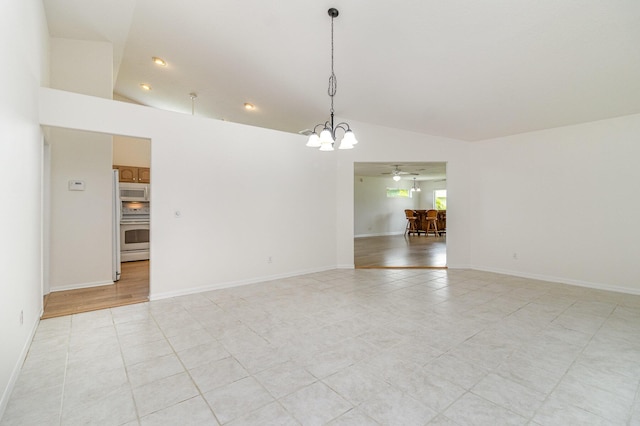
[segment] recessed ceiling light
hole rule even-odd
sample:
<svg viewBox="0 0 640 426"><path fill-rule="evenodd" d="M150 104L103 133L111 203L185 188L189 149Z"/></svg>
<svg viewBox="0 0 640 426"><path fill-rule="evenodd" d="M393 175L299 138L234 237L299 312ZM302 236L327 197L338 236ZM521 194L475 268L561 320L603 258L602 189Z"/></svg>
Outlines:
<svg viewBox="0 0 640 426"><path fill-rule="evenodd" d="M255 108L255 106L253 104L249 103L244 103L244 106L246 110L254 110Z"/></svg>
<svg viewBox="0 0 640 426"><path fill-rule="evenodd" d="M163 67L167 65L166 61L161 58L157 57L152 57L152 60L156 65L163 66Z"/></svg>
<svg viewBox="0 0 640 426"><path fill-rule="evenodd" d="M144 90L146 91L150 91L152 89L150 85L146 83L140 83L140 87Z"/></svg>

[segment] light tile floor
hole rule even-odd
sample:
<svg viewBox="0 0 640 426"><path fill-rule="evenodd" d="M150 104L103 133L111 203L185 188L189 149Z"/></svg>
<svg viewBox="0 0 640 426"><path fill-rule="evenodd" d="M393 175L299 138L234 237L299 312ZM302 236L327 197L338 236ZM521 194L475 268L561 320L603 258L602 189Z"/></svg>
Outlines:
<svg viewBox="0 0 640 426"><path fill-rule="evenodd" d="M453 270L335 270L298 277L41 321L1 425L175 425L179 424L290 425L640 425L640 297L475 271Z"/></svg>

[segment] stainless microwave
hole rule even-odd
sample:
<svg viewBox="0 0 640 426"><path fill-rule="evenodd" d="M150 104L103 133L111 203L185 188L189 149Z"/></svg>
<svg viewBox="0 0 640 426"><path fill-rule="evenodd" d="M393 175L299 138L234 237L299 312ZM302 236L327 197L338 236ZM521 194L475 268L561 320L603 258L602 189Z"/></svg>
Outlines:
<svg viewBox="0 0 640 426"><path fill-rule="evenodd" d="M149 184L133 183L119 183L120 199L123 201L149 201L150 195Z"/></svg>

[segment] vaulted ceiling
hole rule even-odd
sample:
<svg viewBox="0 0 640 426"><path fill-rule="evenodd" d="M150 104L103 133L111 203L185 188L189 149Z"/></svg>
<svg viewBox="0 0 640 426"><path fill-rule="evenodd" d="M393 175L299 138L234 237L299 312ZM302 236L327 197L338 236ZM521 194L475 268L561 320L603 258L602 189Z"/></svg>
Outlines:
<svg viewBox="0 0 640 426"><path fill-rule="evenodd" d="M408 0L396 3L367 0L334 1L196 0L183 1L131 0L43 0L51 36L111 42L114 47L114 93L142 104L191 114L193 105L195 114L290 132L300 132L328 119L329 101L327 86L330 73L330 6L341 11L335 22L335 70L338 82L335 107L337 117L471 141L603 119L640 112L640 0L544 0L516 1L494 0ZM167 60L166 68L151 63L153 55ZM141 91L140 82L152 85L152 91ZM255 105L253 112L243 109L245 101ZM191 92L198 94L192 106Z"/></svg>

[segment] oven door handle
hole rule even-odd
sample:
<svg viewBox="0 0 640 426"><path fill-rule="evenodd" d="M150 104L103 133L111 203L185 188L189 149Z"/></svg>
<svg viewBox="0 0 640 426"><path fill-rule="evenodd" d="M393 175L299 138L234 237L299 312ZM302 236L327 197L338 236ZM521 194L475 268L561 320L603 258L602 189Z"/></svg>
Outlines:
<svg viewBox="0 0 640 426"><path fill-rule="evenodd" d="M144 196L145 200L148 200L148 186L145 186L144 189Z"/></svg>

